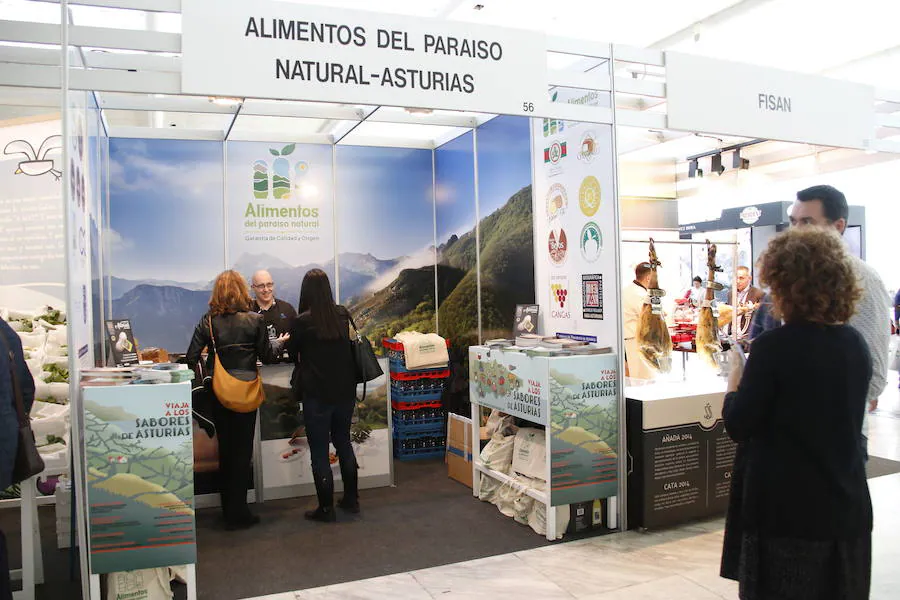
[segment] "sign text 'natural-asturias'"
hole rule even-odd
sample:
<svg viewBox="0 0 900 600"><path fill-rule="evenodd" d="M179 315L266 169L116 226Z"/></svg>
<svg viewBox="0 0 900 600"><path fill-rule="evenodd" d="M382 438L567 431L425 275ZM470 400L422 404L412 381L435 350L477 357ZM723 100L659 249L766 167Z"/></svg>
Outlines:
<svg viewBox="0 0 900 600"><path fill-rule="evenodd" d="M374 37L362 26L272 18L250 17L245 28L245 37L251 37L321 44L330 44L406 52L422 52L426 54L449 56L467 59L500 62L503 57L503 46L499 42L425 33L419 41L411 40L408 32L394 30L376 29ZM285 57L275 59L275 78L311 82L353 85L378 85L385 87L471 94L477 89L474 74L401 67L386 67L379 72L368 72L364 65L335 62L324 62Z"/></svg>

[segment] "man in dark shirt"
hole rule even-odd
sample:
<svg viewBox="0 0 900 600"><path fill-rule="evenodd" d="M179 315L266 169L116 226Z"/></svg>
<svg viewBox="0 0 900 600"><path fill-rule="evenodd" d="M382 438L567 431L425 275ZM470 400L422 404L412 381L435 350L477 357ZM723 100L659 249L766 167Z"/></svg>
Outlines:
<svg viewBox="0 0 900 600"><path fill-rule="evenodd" d="M288 334L297 316L295 309L288 303L275 297L274 283L269 271L261 270L253 274L251 285L256 299L251 304L251 310L262 315L267 328L269 339L275 344L284 343L278 340ZM282 362L289 362L288 357L282 356Z"/></svg>

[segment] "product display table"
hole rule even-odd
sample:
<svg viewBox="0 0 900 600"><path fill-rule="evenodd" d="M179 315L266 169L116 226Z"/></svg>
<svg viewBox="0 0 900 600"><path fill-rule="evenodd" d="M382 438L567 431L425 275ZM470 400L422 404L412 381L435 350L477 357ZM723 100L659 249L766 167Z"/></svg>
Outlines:
<svg viewBox="0 0 900 600"><path fill-rule="evenodd" d="M557 357L530 356L523 352L475 346L469 348L470 396L472 407L473 439L479 439L480 406L490 407L545 428L550 434L546 436L546 456L542 479L550 485L547 492L523 484L511 474L486 467L477 454L473 459L473 492L477 497L481 476L491 477L524 493L546 506L549 516L553 507L609 498L607 523L610 530L616 527L616 496L618 492L618 422L617 356L613 354ZM554 518L547 518L547 540L558 539Z"/></svg>
<svg viewBox="0 0 900 600"><path fill-rule="evenodd" d="M718 377L697 382L657 383L625 388L627 434L629 459L628 494L629 528L660 528L707 516L724 514L727 508L735 446L725 431L722 414L726 382Z"/></svg>

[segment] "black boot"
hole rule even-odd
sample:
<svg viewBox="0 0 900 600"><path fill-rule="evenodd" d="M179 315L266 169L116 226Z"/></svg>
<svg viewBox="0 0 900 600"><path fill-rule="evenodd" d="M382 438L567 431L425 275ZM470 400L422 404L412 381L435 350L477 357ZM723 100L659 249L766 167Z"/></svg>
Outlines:
<svg viewBox="0 0 900 600"><path fill-rule="evenodd" d="M358 468L354 460L353 465L345 466L343 462L341 464L341 472L344 489L344 493L342 499L337 503L341 509L351 513L360 513L358 489Z"/></svg>
<svg viewBox="0 0 900 600"><path fill-rule="evenodd" d="M317 509L305 512L304 517L311 520L326 522L333 522L337 519L334 509L334 486L333 477L330 470L324 475L314 475L315 486L319 505Z"/></svg>
<svg viewBox="0 0 900 600"><path fill-rule="evenodd" d="M324 508L320 506L314 510L309 510L304 513L304 517L309 520L323 522L336 522L336 514L333 508Z"/></svg>

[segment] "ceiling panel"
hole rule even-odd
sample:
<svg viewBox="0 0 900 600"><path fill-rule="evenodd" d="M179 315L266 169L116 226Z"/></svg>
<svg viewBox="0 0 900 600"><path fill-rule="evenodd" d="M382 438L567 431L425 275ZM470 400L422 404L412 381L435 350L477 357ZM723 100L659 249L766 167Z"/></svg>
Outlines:
<svg viewBox="0 0 900 600"><path fill-rule="evenodd" d="M700 29L699 40L688 40L668 49L802 72L819 72L897 45L899 39L900 3L896 0L854 0L851 8L848 4L836 2L825 3L820 0L773 0L750 10L736 18L709 29Z"/></svg>
<svg viewBox="0 0 900 600"><path fill-rule="evenodd" d="M232 129L232 135L245 133L262 134L266 133L279 134L279 140L292 135L300 137L312 134L329 134L335 122L322 119L312 119L288 117L254 116L239 115Z"/></svg>
<svg viewBox="0 0 900 600"><path fill-rule="evenodd" d="M552 3L545 0L482 0L463 4L448 16L452 19L494 25L543 31L560 36L641 46L648 46L669 35L719 11L738 3L741 0L642 0L638 2L624 0L600 2L596 0L558 0ZM476 3L484 6L481 10L473 10Z"/></svg>

